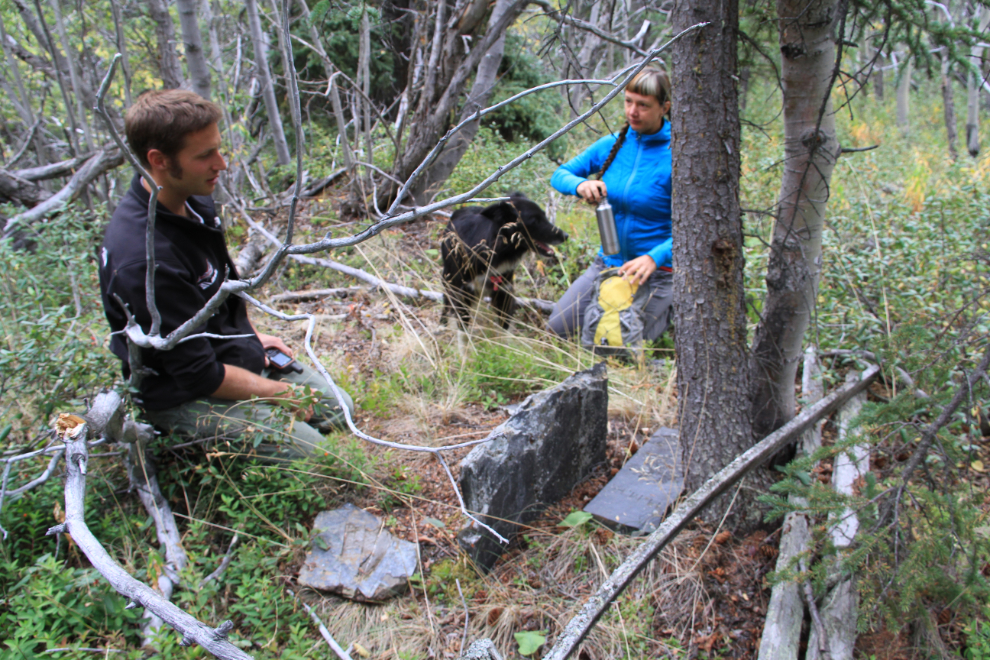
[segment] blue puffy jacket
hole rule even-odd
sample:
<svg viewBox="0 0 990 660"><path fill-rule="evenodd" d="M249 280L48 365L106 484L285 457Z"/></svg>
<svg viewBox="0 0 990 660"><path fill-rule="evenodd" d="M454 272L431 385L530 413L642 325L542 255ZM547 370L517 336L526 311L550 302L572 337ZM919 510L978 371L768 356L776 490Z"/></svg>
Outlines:
<svg viewBox="0 0 990 660"><path fill-rule="evenodd" d="M634 258L648 253L659 267L668 268L672 266L671 211L671 182L670 121L665 121L663 127L655 134L641 135L630 127L622 146L602 179L607 187L609 201L613 208L620 247L619 254L603 257L607 266L617 267ZM600 170L618 136L614 134L601 138L585 151L556 170L551 179L551 185L562 193L576 195L578 185Z"/></svg>

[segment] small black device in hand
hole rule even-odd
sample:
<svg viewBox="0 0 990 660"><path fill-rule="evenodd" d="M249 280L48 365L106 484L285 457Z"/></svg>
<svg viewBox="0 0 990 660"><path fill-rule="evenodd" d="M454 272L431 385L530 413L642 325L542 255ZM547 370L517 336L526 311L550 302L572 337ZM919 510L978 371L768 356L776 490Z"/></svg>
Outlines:
<svg viewBox="0 0 990 660"><path fill-rule="evenodd" d="M276 348L267 348L266 353L270 361L270 366L280 371L293 371L299 373L303 372L301 366L290 356Z"/></svg>

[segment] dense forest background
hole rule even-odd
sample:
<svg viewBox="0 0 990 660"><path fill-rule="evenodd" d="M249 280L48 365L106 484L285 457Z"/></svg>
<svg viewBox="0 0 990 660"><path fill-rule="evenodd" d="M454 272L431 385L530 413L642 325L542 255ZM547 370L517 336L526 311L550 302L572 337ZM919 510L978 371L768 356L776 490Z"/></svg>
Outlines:
<svg viewBox="0 0 990 660"><path fill-rule="evenodd" d="M142 90L184 86L220 103L228 168L219 191L232 254L255 255L248 272L258 275L292 223L297 245L373 233L366 241L278 261L252 295L283 313L314 317L313 347L321 362L358 403L357 426L380 439L433 447L481 437L507 418L506 407L593 363L592 355L547 335L538 306L523 309L508 333L481 319L461 348L431 297L371 286L353 271L420 292L440 292L439 238L453 205L424 206L468 192L497 175L475 198L523 191L571 235L555 262L526 261L516 281L520 297L554 301L591 261L599 243L592 209L552 192L548 180L556 166L623 122L616 100L538 150L534 148L600 101L622 74L676 34L673 3L610 2L270 3L0 0L0 223L0 443L4 464L0 496L0 657L145 656L142 614L111 588L69 537L45 537L45 530L65 520L63 486L53 426L57 413L85 411L101 389L125 391L99 302L95 259L104 224L134 174L95 107L115 53L124 56L105 90L106 116L119 131L123 112ZM826 568L774 573L780 522L789 495L804 497L814 535L807 558L825 567L833 557L857 580L860 596L858 658L990 657L987 377L977 364L986 350L990 165L980 142L980 122L990 108L984 52L989 11L981 3L814 3L805 9L828 13L828 40L837 51L827 67L827 95L811 98L820 126L834 121L835 148L821 197L820 270L799 347L818 346L828 388L873 361L884 369L858 422L871 469L847 498L828 489L838 425L828 422L821 454L772 471L784 478L752 508L764 524L723 526L718 515L683 532L616 601L585 643L581 658L752 657L758 649L772 581L799 580L821 597L835 580ZM188 559L172 601L210 626L233 620L232 643L256 657L311 657L325 642L291 591L317 512L350 501L379 514L390 532L419 544L421 565L408 594L381 605L362 605L313 593L300 594L353 656L381 658L457 657L468 640L488 636L507 657L541 656L581 604L640 543L573 514L660 425L676 427L692 414L678 398L678 330L649 347L648 367L609 363L609 466L527 530L489 575L480 575L460 556L454 536L464 520L443 470L431 456L381 448L345 432L328 435L324 456L314 463L273 467L226 447L201 448L158 437L152 444L163 494L175 512ZM746 343L759 343L789 167L785 61L796 54L781 47L786 6L743 1L732 36L739 63L731 75L740 118L738 201ZM153 521L133 493L118 446L94 446L85 501L90 528L115 560L140 581L156 583L168 564ZM834 517L852 509L861 520L853 548L835 549L828 532ZM452 126L523 91L564 80L578 81L523 96L453 133L434 161L430 152ZM302 351L306 326L255 311L255 321ZM167 657L204 657L165 626L151 644ZM678 83L678 66L667 50L658 55ZM227 555L232 561L220 577L204 581ZM934 426L960 390L963 402Z"/></svg>

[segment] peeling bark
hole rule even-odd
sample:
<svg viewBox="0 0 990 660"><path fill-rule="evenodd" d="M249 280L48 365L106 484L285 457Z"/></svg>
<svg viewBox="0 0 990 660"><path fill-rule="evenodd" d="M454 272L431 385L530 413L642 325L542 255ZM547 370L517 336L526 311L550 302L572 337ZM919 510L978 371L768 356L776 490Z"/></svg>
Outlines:
<svg viewBox="0 0 990 660"><path fill-rule="evenodd" d="M790 419L795 413L794 382L802 351L802 343L816 305L821 265L822 235L831 176L839 151L830 99L835 61L834 33L838 0L780 0L777 7L780 20L779 40L782 57L781 81L783 90L784 147L784 168L766 278L767 293L753 345L754 389L752 416L756 436L765 435Z"/></svg>

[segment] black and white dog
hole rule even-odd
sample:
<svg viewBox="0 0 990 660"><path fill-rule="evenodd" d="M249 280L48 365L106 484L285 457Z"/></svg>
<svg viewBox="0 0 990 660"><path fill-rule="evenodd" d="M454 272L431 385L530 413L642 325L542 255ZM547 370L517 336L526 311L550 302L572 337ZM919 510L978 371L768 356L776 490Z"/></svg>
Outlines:
<svg viewBox="0 0 990 660"><path fill-rule="evenodd" d="M446 319L451 312L456 313L462 329L466 329L470 323L471 311L483 294L489 294L502 328L507 328L516 307L512 289L515 268L528 251L532 251L544 257L554 257L553 245L559 245L568 239L568 235L550 222L540 207L520 193L512 193L509 202L502 202L486 207L467 207L455 211L441 240L445 304L442 318Z"/></svg>

